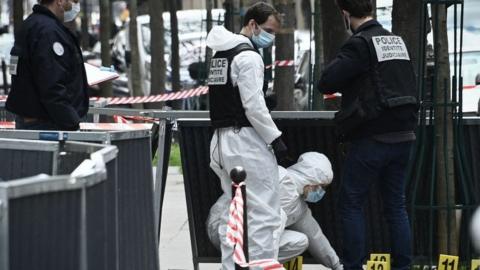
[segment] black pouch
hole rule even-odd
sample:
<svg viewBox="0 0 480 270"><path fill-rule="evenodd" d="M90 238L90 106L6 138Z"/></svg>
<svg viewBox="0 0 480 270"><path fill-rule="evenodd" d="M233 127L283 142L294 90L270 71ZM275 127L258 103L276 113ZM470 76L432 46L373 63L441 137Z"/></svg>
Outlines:
<svg viewBox="0 0 480 270"><path fill-rule="evenodd" d="M357 100L347 109L341 110L335 114L334 122L335 122L337 127L340 134L346 134L353 130L363 123L368 120L368 114L363 108L361 103Z"/></svg>

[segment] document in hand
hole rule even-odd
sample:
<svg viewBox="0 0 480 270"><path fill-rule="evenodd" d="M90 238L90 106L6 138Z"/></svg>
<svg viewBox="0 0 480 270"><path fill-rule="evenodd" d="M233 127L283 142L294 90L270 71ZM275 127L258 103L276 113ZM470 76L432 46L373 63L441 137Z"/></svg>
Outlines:
<svg viewBox="0 0 480 270"><path fill-rule="evenodd" d="M89 86L97 85L98 84L106 81L113 80L119 77L119 76L120 75L115 72L110 71L102 70L100 68L87 63L84 63L86 72L87 79Z"/></svg>

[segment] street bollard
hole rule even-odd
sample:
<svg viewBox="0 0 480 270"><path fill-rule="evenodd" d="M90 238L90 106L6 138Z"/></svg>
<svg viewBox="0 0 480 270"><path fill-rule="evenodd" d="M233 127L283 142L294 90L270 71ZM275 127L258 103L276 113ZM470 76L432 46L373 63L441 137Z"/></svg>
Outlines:
<svg viewBox="0 0 480 270"><path fill-rule="evenodd" d="M248 244L248 228L247 209L246 190L246 186L242 184L241 188L242 192L242 196L244 204L243 215L243 249L247 263L249 261ZM230 177L235 184L237 185L243 182L246 178L246 172L242 167L238 166L232 169L230 173ZM248 267L242 267L235 263L235 269L237 270L244 269L248 269ZM232 183L232 200L235 195L235 191L236 187Z"/></svg>

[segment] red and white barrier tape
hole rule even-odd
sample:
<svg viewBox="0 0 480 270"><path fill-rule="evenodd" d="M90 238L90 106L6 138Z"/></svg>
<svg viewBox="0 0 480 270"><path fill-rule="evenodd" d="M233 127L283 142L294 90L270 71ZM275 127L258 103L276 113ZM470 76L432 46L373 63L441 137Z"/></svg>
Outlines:
<svg viewBox="0 0 480 270"><path fill-rule="evenodd" d="M275 61L273 64L265 66L265 69L269 69L273 67L273 65L280 67L290 66L294 66L295 62L294 60L277 60L279 61Z"/></svg>
<svg viewBox="0 0 480 270"><path fill-rule="evenodd" d="M90 100L94 101L107 100L107 105L133 104L146 103L159 102L173 100L184 99L192 97L197 96L208 94L208 86L201 86L196 88L182 91L158 95L145 96L129 97L110 97L106 98L102 97L91 97ZM324 95L324 99L330 99L342 96L338 93L328 95ZM464 90L480 90L480 86L464 86ZM6 101L7 96L0 96L0 101Z"/></svg>
<svg viewBox="0 0 480 270"><path fill-rule="evenodd" d="M187 90L158 95L145 96L129 97L113 97L106 98L108 105L131 104L133 104L159 102L165 101L183 99L203 95L208 93L208 86L201 86L196 88ZM101 97L95 97L90 100L101 100L106 99Z"/></svg>
<svg viewBox="0 0 480 270"><path fill-rule="evenodd" d="M235 188L235 195L231 202L229 209L229 218L227 226L227 243L234 248L234 254L233 256L234 262L242 267L260 267L266 270L284 270L283 265L273 259L265 259L246 262L246 260L243 248L243 226L244 222L243 218L244 212L244 202L243 200L241 186L246 184L243 182L239 184L234 184Z"/></svg>
<svg viewBox="0 0 480 270"><path fill-rule="evenodd" d="M152 123L156 122L156 119L151 117L133 116L129 116L113 115L113 119L115 123L133 123L133 121L139 121L143 122Z"/></svg>

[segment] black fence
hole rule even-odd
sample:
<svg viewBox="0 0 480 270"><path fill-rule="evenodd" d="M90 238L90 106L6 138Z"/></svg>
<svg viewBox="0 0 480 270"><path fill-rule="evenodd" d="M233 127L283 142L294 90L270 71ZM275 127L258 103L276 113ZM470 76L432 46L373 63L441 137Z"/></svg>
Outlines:
<svg viewBox="0 0 480 270"><path fill-rule="evenodd" d="M106 233L108 240L116 245L116 249L102 249L103 245L97 245L94 255L104 252L112 255L111 260L105 262L105 266L97 269L116 269L123 270L136 269L157 270L159 266L157 236L155 223L153 181L150 130L122 131L94 131L72 132L51 132L16 130L0 130L0 138L17 138L33 140L48 139L58 140L90 142L114 145L119 151L116 161L117 168L114 181L110 181L103 187L99 187L93 192L105 195L106 201L92 201L92 210L108 220L108 228L94 232L100 237ZM58 160L56 166L62 170L68 170L75 162L84 158L81 154L63 153ZM11 155L4 155L5 159L0 164L15 163L17 167L24 163L12 160ZM105 207L110 207L115 206L115 211L106 211ZM46 162L50 159L37 158L37 162Z"/></svg>
<svg viewBox="0 0 480 270"><path fill-rule="evenodd" d="M115 226L111 225L117 223L117 205L113 197L108 195L108 184L117 182L117 148L110 146L91 144L16 140L10 139L0 139L0 164L11 164L14 169L9 171L2 170L3 180L0 184L0 201L6 204L6 208L0 209L0 268L8 270L45 269L117 269L118 258ZM81 167L80 164L87 159L96 160L95 167ZM64 175L58 176L50 176L46 174L56 174L60 172ZM16 170L23 171L20 176ZM49 162L38 162L43 159ZM23 168L21 164L29 164ZM24 179L15 180L20 177Z"/></svg>
<svg viewBox="0 0 480 270"><path fill-rule="evenodd" d="M222 193L218 178L209 167L209 152L210 140L213 132L208 120L179 120L178 126L188 214L194 267L198 268L199 263L220 262L220 253L210 242L206 233L206 222L210 208ZM340 220L338 204L342 175L341 169L344 159L345 145L339 143L332 121L327 119L299 119L275 119L277 126L282 130L284 139L291 157L296 158L301 154L308 151L316 151L325 154L332 162L334 173L334 179L325 196L320 203L310 205L313 215L320 225L324 233L341 258L342 234L340 230ZM382 205L381 196L374 185L370 192L369 200L366 206L367 249L368 253L389 253L390 242L388 228L382 213ZM477 194L480 194L480 177L479 170L474 162L480 155L480 146L477 141L480 131L480 118L467 121L464 128L466 152L471 162L467 166L472 169L472 179L471 183ZM414 221L415 259L419 262L438 254L427 254L425 247L430 244L426 231L422 226L426 214L409 207L410 215ZM466 260L471 257L473 251L470 246L470 241L461 241L462 259ZM461 239L468 240L468 227L470 215L465 214L462 221ZM409 184L407 191L407 205L412 205L414 186L413 179ZM415 190L417 197L427 196L430 189L426 187ZM430 176L426 170L419 181ZM307 263L313 261L309 259L309 255L305 254ZM413 157L411 162L416 161Z"/></svg>

